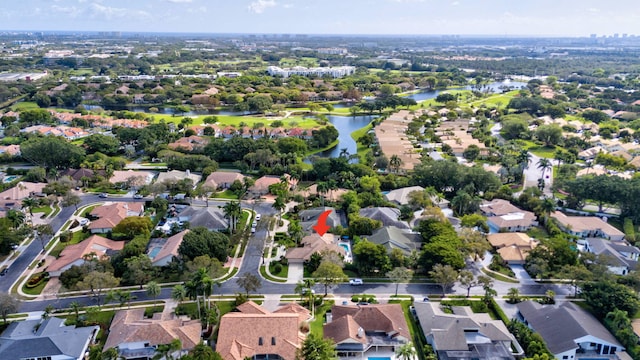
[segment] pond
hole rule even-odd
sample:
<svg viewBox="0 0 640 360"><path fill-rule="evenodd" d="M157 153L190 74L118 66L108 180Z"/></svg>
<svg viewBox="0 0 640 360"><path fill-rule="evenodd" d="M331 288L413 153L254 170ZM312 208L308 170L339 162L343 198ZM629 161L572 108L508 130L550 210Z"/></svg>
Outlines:
<svg viewBox="0 0 640 360"><path fill-rule="evenodd" d="M339 157L342 148L346 148L349 154L357 154L357 143L351 136L352 132L368 125L376 116L339 116L331 115L326 117L339 132L338 140L338 144L331 149L315 154L316 156L327 157Z"/></svg>

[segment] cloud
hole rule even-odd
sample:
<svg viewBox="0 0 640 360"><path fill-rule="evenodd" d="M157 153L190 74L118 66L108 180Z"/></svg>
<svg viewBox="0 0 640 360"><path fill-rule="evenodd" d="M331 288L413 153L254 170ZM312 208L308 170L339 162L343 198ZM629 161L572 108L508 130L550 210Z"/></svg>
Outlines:
<svg viewBox="0 0 640 360"><path fill-rule="evenodd" d="M251 12L258 14L263 13L266 9L271 7L275 7L277 4L275 0L258 0L253 2L248 5L248 10Z"/></svg>
<svg viewBox="0 0 640 360"><path fill-rule="evenodd" d="M107 6L95 3L92 3L88 10L92 18L103 18L109 20L116 18L123 18L127 17L136 18L149 18L150 14L144 11L124 8L119 8Z"/></svg>
<svg viewBox="0 0 640 360"><path fill-rule="evenodd" d="M458 1L454 1L450 4L453 6L457 6L460 5L460 2Z"/></svg>
<svg viewBox="0 0 640 360"><path fill-rule="evenodd" d="M65 6L51 5L51 10L57 13L63 13L68 15L73 18L77 17L81 12L82 11L74 6L63 7Z"/></svg>
<svg viewBox="0 0 640 360"><path fill-rule="evenodd" d="M172 3L190 3L193 1L191 0L165 0Z"/></svg>

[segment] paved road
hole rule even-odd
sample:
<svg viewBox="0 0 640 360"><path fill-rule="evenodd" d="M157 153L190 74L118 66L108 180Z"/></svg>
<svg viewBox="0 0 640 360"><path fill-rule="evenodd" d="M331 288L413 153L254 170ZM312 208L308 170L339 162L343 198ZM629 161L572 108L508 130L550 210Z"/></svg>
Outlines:
<svg viewBox="0 0 640 360"><path fill-rule="evenodd" d="M524 187L538 187L538 179L542 178L543 176L542 172L538 165L541 158L532 153L528 153L531 155L531 159L527 168L523 171L524 179ZM545 186L543 193L547 196L552 196L551 188L553 180L553 173L552 169L547 169L544 174Z"/></svg>
<svg viewBox="0 0 640 360"><path fill-rule="evenodd" d="M275 210L267 203L259 203L255 204L243 202L241 207L255 210L263 215L263 220L259 223L256 233L251 236L237 276L249 273L259 276L259 267L262 261L262 256L268 233L267 229L268 223L264 216L275 216ZM0 289L6 292L31 262L41 252L41 244L35 240L27 249L11 266L9 274L0 279ZM380 296L394 294L397 285L389 283L366 283L361 286L351 286L347 284L341 284L331 288L330 292L342 297L349 297L356 294L368 293ZM570 289L566 286L562 286L550 284L540 284L528 282L520 284L496 282L493 287L500 294L506 294L511 287L517 287L521 294L540 295L551 289L559 296L570 294ZM57 298L53 296L49 299L23 302L20 309L21 312L31 312L40 311L50 304L57 308L68 308L70 303L76 301L84 306L97 304L98 299L91 296L83 296L68 298ZM419 298L426 295L441 293L441 289L438 285L430 284L400 284L397 291L402 294L411 294ZM258 292L262 294L294 294L295 285L271 282L263 279L262 286ZM233 295L242 291L233 278L214 290L215 294ZM54 230L58 230L76 209L65 207L51 223ZM88 204L103 200L96 195L82 195L82 205ZM137 301L153 300L143 290L132 291ZM466 289L456 285L449 293L460 295L466 295ZM164 288L157 299L171 298L171 288ZM209 206L222 206L225 201L209 201ZM315 289L317 294L324 294L324 286L316 285ZM472 289L471 294L481 295L483 290L478 287ZM117 198L121 201L137 201L131 198ZM205 206L204 201L194 201L194 204ZM474 272L480 271L475 267ZM108 200L117 200L113 198Z"/></svg>

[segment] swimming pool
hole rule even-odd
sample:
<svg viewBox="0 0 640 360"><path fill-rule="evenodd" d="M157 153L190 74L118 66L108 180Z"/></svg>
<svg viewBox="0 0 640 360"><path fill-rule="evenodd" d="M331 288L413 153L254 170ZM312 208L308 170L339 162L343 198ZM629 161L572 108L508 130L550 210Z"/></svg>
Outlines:
<svg viewBox="0 0 640 360"><path fill-rule="evenodd" d="M157 256L161 249L160 247L155 247L151 249L148 255L152 260Z"/></svg>
<svg viewBox="0 0 640 360"><path fill-rule="evenodd" d="M343 243L340 243L339 246L343 248L345 251L345 252L347 255L350 254L350 249L348 245Z"/></svg>
<svg viewBox="0 0 640 360"><path fill-rule="evenodd" d="M8 176L4 177L3 182L4 183L9 183L13 181L19 177L16 175L10 175L12 176Z"/></svg>

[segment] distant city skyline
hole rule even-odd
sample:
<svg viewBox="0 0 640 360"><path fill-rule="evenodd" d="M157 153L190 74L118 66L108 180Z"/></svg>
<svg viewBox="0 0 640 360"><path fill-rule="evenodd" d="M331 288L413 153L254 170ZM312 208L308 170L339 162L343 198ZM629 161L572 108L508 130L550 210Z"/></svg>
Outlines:
<svg viewBox="0 0 640 360"><path fill-rule="evenodd" d="M224 33L321 34L439 35L444 34L518 36L577 36L625 34L640 35L640 8L633 0L617 0L604 3L599 0L349 0L33 0L5 1L0 11L0 30L31 31L102 31L147 32Z"/></svg>

